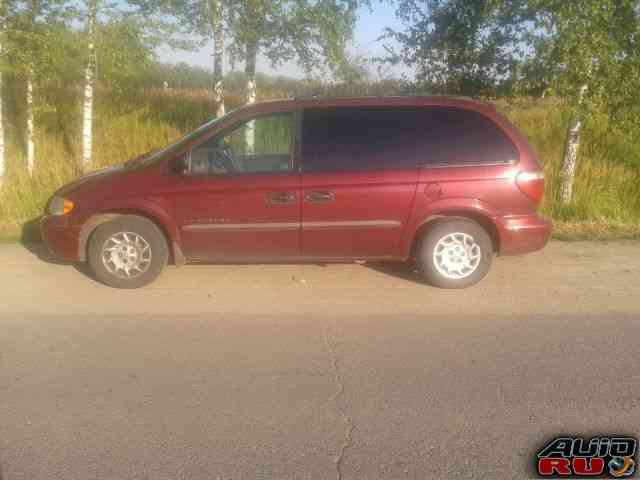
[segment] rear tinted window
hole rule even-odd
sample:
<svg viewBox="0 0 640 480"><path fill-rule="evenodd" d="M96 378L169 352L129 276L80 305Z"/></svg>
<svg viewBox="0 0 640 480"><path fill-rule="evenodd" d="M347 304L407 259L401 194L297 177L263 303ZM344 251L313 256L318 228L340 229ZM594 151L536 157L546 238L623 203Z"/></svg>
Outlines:
<svg viewBox="0 0 640 480"><path fill-rule="evenodd" d="M303 163L306 171L346 171L414 168L418 165L465 164L509 162L518 158L517 149L506 136L491 120L479 113L464 109L437 107L407 108L403 107L385 108L375 107L351 108L311 109L304 112L303 129Z"/></svg>

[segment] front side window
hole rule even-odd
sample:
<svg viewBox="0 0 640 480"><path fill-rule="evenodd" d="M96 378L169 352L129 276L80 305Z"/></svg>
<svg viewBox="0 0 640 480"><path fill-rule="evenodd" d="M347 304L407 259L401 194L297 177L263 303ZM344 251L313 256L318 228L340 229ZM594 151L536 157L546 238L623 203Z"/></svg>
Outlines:
<svg viewBox="0 0 640 480"><path fill-rule="evenodd" d="M194 175L212 175L286 172L292 169L291 157L292 119L292 114L277 114L275 115L261 116L242 123L214 137L195 147L191 151L189 161L189 172Z"/></svg>

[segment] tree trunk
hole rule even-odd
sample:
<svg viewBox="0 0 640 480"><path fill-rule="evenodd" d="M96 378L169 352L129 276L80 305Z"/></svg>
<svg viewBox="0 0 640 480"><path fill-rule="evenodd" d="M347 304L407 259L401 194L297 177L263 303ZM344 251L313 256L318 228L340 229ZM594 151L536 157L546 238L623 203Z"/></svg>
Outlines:
<svg viewBox="0 0 640 480"><path fill-rule="evenodd" d="M5 172L5 152L4 135L3 112L3 82L2 73L0 70L0 189L2 185ZM0 25L0 57L2 54L2 25ZM2 10L2 1L0 0L0 13ZM5 19L0 19L1 22Z"/></svg>
<svg viewBox="0 0 640 480"><path fill-rule="evenodd" d="M34 121L33 92L33 83L34 77L33 64L32 62L27 66L26 81L26 116L27 128L26 135L27 153L26 166L28 174L32 176L34 171L35 161ZM35 29L37 13L39 10L39 4L37 0L30 0L28 15L30 29Z"/></svg>
<svg viewBox="0 0 640 480"><path fill-rule="evenodd" d="M214 68L213 73L214 101L216 105L216 116L219 118L225 114L224 94L223 73L224 47L223 13L222 8L222 0L213 0L213 23L212 27L214 39Z"/></svg>
<svg viewBox="0 0 640 480"><path fill-rule="evenodd" d="M582 120L579 113L577 113L569 130L567 136L566 147L561 170L561 202L566 205L570 203L572 198L573 185L578 158L580 143L580 135L582 124ZM583 102L584 95L587 89L587 84L581 87L579 95L579 104Z"/></svg>
<svg viewBox="0 0 640 480"><path fill-rule="evenodd" d="M89 169L92 159L92 138L93 106L95 71L96 60L95 55L94 34L97 11L97 2L93 0L88 3L87 30L87 36L88 60L85 67L84 82L83 117L82 124L82 151L81 168L83 172Z"/></svg>
<svg viewBox="0 0 640 480"><path fill-rule="evenodd" d="M571 203L573 185L580 143L581 120L577 118L570 128L567 135L566 148L561 171L561 200L564 205Z"/></svg>
<svg viewBox="0 0 640 480"><path fill-rule="evenodd" d="M3 107L2 103L3 99L2 91L3 89L3 85L2 72L0 72L0 187L2 187L3 180L5 172L5 150L4 137L3 114ZM2 51L1 43L0 46L0 55Z"/></svg>
<svg viewBox="0 0 640 480"><path fill-rule="evenodd" d="M257 41L252 41L247 43L245 64L246 86L246 104L250 105L255 103L257 94L255 76L257 53L258 50ZM255 144L255 121L247 122L247 126L245 130L245 137L246 153L250 154L254 152Z"/></svg>
<svg viewBox="0 0 640 480"><path fill-rule="evenodd" d="M29 175L33 175L35 160L34 126L33 99L33 72L30 70L27 76L26 108L27 112L27 170Z"/></svg>

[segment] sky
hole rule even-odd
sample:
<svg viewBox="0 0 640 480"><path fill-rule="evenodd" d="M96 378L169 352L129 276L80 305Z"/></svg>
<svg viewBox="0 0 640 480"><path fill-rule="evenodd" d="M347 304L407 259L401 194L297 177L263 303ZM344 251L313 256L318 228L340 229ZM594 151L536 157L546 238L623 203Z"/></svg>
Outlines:
<svg viewBox="0 0 640 480"><path fill-rule="evenodd" d="M400 28L401 24L395 16L395 5L391 5L386 2L379 2L371 11L367 8L361 9L354 34L354 43L348 48L352 54L367 56L383 55L384 51L378 39L384 32L385 27ZM212 63L212 46L209 45L196 52L188 52L177 50L172 51L164 46L157 52L161 61L171 63L185 62L189 64L200 66L207 69L211 69ZM257 71L264 73L284 75L296 78L301 78L305 75L295 63L288 63L274 70L264 58L258 58ZM401 66L390 71L391 75L398 76L404 72ZM225 63L225 68L229 70L229 65Z"/></svg>

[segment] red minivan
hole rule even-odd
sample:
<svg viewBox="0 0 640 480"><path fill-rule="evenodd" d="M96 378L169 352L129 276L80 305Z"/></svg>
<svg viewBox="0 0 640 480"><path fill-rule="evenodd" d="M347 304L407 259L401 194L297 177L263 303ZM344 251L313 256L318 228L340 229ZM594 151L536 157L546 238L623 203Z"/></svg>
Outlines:
<svg viewBox="0 0 640 480"><path fill-rule="evenodd" d="M43 239L54 254L69 261L88 261L96 277L107 285L122 288L141 287L156 278L169 261L179 266L187 262L340 262L358 260L416 260L428 282L438 287L461 288L474 284L486 275L494 255L522 254L543 248L550 235L552 225L535 214L544 192L543 174L537 156L522 134L489 104L444 97L377 97L373 98L301 99L266 102L244 107L208 123L167 148L85 176L58 190L49 202L41 226Z"/></svg>

